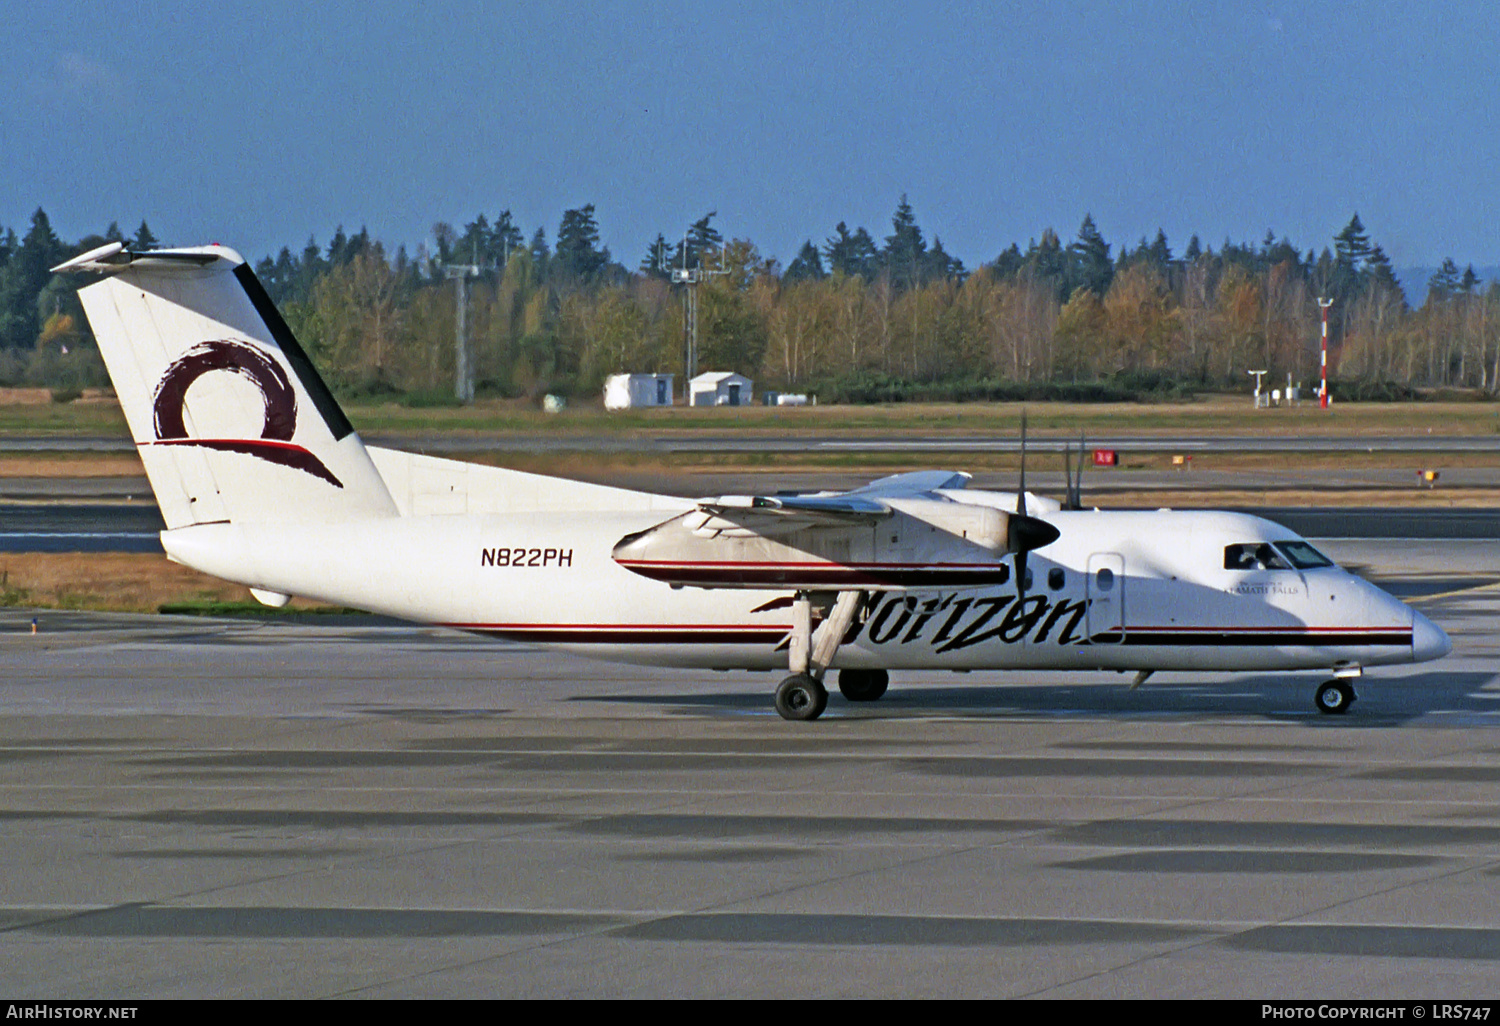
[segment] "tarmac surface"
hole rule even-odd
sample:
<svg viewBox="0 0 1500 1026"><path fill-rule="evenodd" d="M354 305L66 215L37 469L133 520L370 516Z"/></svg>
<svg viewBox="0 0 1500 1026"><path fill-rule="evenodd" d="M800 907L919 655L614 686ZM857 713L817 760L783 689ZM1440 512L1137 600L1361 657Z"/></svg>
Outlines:
<svg viewBox="0 0 1500 1026"><path fill-rule="evenodd" d="M1500 643L1500 589L1474 578L1479 541L1458 558L1442 547L1349 542L1452 635L1456 651L1440 663L1370 672L1349 715L1325 717L1312 710L1317 674L1161 674L1133 692L1116 674L901 674L880 703L854 707L835 695L820 722L784 723L770 705L776 677L609 666L439 630L349 618L242 621L0 609L0 991L12 998L958 996L1492 999L1500 965Z"/></svg>

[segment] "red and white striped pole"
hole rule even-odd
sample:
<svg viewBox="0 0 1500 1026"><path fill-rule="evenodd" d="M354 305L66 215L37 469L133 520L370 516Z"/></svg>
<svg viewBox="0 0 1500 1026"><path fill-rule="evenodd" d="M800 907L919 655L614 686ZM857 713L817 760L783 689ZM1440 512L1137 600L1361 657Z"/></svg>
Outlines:
<svg viewBox="0 0 1500 1026"><path fill-rule="evenodd" d="M1320 407L1326 409L1329 405L1329 396L1327 380L1328 315L1328 309L1333 303L1333 299L1319 297L1318 302L1321 309L1322 317L1321 350L1321 381L1319 393Z"/></svg>

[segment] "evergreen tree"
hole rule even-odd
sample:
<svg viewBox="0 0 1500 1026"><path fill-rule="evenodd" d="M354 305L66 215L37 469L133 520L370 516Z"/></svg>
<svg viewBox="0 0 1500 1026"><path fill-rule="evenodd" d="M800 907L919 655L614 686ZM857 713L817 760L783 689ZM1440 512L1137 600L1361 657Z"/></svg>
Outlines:
<svg viewBox="0 0 1500 1026"><path fill-rule="evenodd" d="M885 238L885 246L880 254L881 262L890 271L892 284L898 289L914 288L922 283L925 257L927 249L921 230L916 223L912 209L904 193L892 217L893 233Z"/></svg>
<svg viewBox="0 0 1500 1026"><path fill-rule="evenodd" d="M301 259L297 262L295 280L288 297L292 301L306 302L311 298L314 286L327 270L327 266L322 258L321 249L311 234L304 247Z"/></svg>
<svg viewBox="0 0 1500 1026"><path fill-rule="evenodd" d="M688 269L699 267L705 254L722 246L723 238L720 232L711 226L711 221L716 215L716 211L711 211L691 225L686 235L685 265ZM677 255L677 265L681 267L684 256L680 246Z"/></svg>
<svg viewBox="0 0 1500 1026"><path fill-rule="evenodd" d="M148 227L147 222L143 219L140 224L131 243L132 251L139 252L160 247L159 241Z"/></svg>
<svg viewBox="0 0 1500 1026"><path fill-rule="evenodd" d="M348 262L348 239L341 224L337 228L328 248L327 262L330 267L342 267Z"/></svg>
<svg viewBox="0 0 1500 1026"><path fill-rule="evenodd" d="M1428 285L1429 299L1435 299L1441 301L1449 299L1461 289L1460 273L1452 257L1444 259L1439 269L1429 280Z"/></svg>
<svg viewBox="0 0 1500 1026"><path fill-rule="evenodd" d="M455 246L455 254L460 262L482 267L490 267L492 262L490 250L491 232L488 221L484 214L480 213L475 220L466 225L463 232Z"/></svg>
<svg viewBox="0 0 1500 1026"><path fill-rule="evenodd" d="M455 261L454 249L459 237L457 233L449 223L440 221L435 223L432 228L432 232L437 250L435 262L438 266L434 268L434 272L439 279L443 273L442 266Z"/></svg>
<svg viewBox="0 0 1500 1026"><path fill-rule="evenodd" d="M1044 229L1040 242L1032 239L1026 257L1026 263L1036 277L1054 283L1059 300L1066 300L1070 294L1070 285L1068 281L1068 254L1063 250L1059 237L1052 228Z"/></svg>
<svg viewBox="0 0 1500 1026"><path fill-rule="evenodd" d="M640 263L640 272L646 276L665 280L670 278L672 263L673 250L666 241L664 235L659 233Z"/></svg>
<svg viewBox="0 0 1500 1026"><path fill-rule="evenodd" d="M126 240L116 221L111 221L104 235L106 242L125 242Z"/></svg>
<svg viewBox="0 0 1500 1026"><path fill-rule="evenodd" d="M1356 211L1350 221L1335 237L1335 251L1338 262L1352 271L1362 266L1370 254L1371 250L1369 237Z"/></svg>
<svg viewBox="0 0 1500 1026"><path fill-rule="evenodd" d="M1170 265L1173 258L1167 238L1163 230L1159 227L1157 235L1147 250L1151 264L1164 274Z"/></svg>
<svg viewBox="0 0 1500 1026"><path fill-rule="evenodd" d="M867 281L873 280L879 261L879 252L867 230L861 227L851 234L842 220L835 228L835 235L826 240L823 251L829 273L842 273L847 276L860 277Z"/></svg>
<svg viewBox="0 0 1500 1026"><path fill-rule="evenodd" d="M1379 245L1374 245L1366 262L1371 286L1388 293L1392 293L1404 300L1399 283L1395 276L1389 259Z"/></svg>
<svg viewBox="0 0 1500 1026"><path fill-rule="evenodd" d="M581 208L564 211L553 255L552 272L565 280L577 284L588 284L597 280L609 263L610 255L607 248L600 248L600 234L592 203Z"/></svg>
<svg viewBox="0 0 1500 1026"><path fill-rule="evenodd" d="M921 281L930 281L951 280L962 281L966 273L961 260L946 253L939 238L935 236L933 244L923 256Z"/></svg>
<svg viewBox="0 0 1500 1026"><path fill-rule="evenodd" d="M50 268L64 259L64 248L52 228L45 212L39 207L32 216L30 228L0 273L0 345L9 348L31 348L35 343L41 327L38 308L38 300L51 277Z"/></svg>
<svg viewBox="0 0 1500 1026"><path fill-rule="evenodd" d="M1068 248L1070 263L1068 284L1073 288L1087 288L1101 298L1106 294L1113 276L1113 267L1110 257L1110 245L1105 242L1090 214L1087 214L1081 226L1076 240Z"/></svg>
<svg viewBox="0 0 1500 1026"><path fill-rule="evenodd" d="M540 279L545 277L551 256L543 227L538 227L532 238L529 248L530 256L534 270L534 274Z"/></svg>
<svg viewBox="0 0 1500 1026"><path fill-rule="evenodd" d="M782 277L784 281L791 282L806 280L822 280L826 275L818 248L813 245L810 240L806 240L795 259L790 263Z"/></svg>
<svg viewBox="0 0 1500 1026"><path fill-rule="evenodd" d="M495 267L503 268L511 255L524 247L525 241L524 235L514 222L510 211L506 208L497 217L490 235L489 246L490 263Z"/></svg>
<svg viewBox="0 0 1500 1026"><path fill-rule="evenodd" d="M1007 249L1002 251L991 265L997 280L1009 280L1015 277L1021 268L1025 260L1017 244L1013 243Z"/></svg>

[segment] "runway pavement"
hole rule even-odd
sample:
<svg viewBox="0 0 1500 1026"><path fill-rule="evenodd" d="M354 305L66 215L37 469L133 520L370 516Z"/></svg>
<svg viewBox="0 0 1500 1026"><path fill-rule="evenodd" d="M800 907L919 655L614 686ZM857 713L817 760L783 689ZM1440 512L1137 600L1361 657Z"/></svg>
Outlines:
<svg viewBox="0 0 1500 1026"><path fill-rule="evenodd" d="M1371 672L1349 716L1321 717L1311 707L1316 674L1160 675L1135 692L1112 674L902 674L878 705L854 707L835 696L823 721L787 724L770 708L775 676L612 667L438 630L349 620L245 622L61 612L0 611L0 990L10 997L967 996L1459 999L1493 997L1500 961L1500 646L1494 627L1500 592L1486 586L1445 596L1452 579L1428 581L1422 608L1454 636L1455 653L1441 663Z"/></svg>

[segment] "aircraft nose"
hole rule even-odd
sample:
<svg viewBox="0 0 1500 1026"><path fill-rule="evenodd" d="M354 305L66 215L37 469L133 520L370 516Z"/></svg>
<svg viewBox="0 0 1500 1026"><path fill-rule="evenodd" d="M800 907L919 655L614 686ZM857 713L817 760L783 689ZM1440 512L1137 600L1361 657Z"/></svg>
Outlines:
<svg viewBox="0 0 1500 1026"><path fill-rule="evenodd" d="M1413 610L1413 661L1420 662L1437 659L1447 655L1452 649L1452 641L1443 630L1420 612Z"/></svg>

